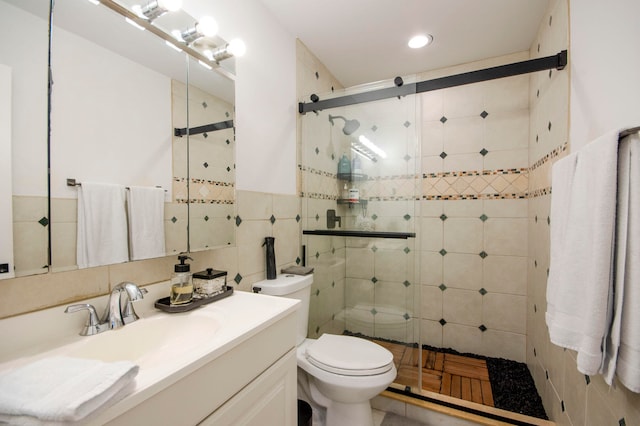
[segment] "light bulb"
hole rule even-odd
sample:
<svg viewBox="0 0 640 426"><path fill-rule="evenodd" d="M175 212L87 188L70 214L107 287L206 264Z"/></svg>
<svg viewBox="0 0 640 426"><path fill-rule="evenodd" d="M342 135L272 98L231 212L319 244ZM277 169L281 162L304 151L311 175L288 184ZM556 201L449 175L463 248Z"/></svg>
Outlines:
<svg viewBox="0 0 640 426"><path fill-rule="evenodd" d="M411 38L408 43L408 46L415 49L423 47L429 44L433 41L433 37L429 34L425 35L418 35Z"/></svg>
<svg viewBox="0 0 640 426"><path fill-rule="evenodd" d="M244 55L246 52L246 46L244 42L240 39L236 38L237 39L233 39L228 43L227 50L229 53L236 57L240 57Z"/></svg>
<svg viewBox="0 0 640 426"><path fill-rule="evenodd" d="M207 37L212 37L217 33L218 29L218 25L214 18L208 16L204 16L197 22L197 28L200 33Z"/></svg>
<svg viewBox="0 0 640 426"><path fill-rule="evenodd" d="M182 0L158 0L158 2L159 6L170 11L175 11L179 10L182 6Z"/></svg>

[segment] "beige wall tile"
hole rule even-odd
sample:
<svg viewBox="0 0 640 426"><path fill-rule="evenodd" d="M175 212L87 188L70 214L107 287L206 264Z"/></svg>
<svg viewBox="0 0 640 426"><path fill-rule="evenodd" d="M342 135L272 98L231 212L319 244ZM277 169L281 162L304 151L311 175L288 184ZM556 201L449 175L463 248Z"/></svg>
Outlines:
<svg viewBox="0 0 640 426"><path fill-rule="evenodd" d="M423 285L421 291L421 296L422 302L420 312L422 318L437 321L443 317L443 292L436 286Z"/></svg>
<svg viewBox="0 0 640 426"><path fill-rule="evenodd" d="M447 252L454 253L471 253L475 254L480 253L483 249L483 223L480 219L474 218L447 218L444 222L444 248Z"/></svg>
<svg viewBox="0 0 640 426"><path fill-rule="evenodd" d="M523 363L526 359L525 349L526 349L526 334L506 332L489 328L489 329L482 333L482 347L481 354L487 356L503 358Z"/></svg>
<svg viewBox="0 0 640 426"><path fill-rule="evenodd" d="M272 195L270 194L247 191L236 191L238 214L243 221L248 220L252 220L269 219L273 213L272 202Z"/></svg>
<svg viewBox="0 0 640 426"><path fill-rule="evenodd" d="M432 320L428 320L424 319L420 321L420 334L421 344L429 345L435 347L444 347L443 338L443 327L438 321Z"/></svg>
<svg viewBox="0 0 640 426"><path fill-rule="evenodd" d="M526 331L526 297L517 295L504 294L489 292L483 296L482 303L482 322L488 329L517 333L524 335ZM523 350L522 355L525 355Z"/></svg>
<svg viewBox="0 0 640 426"><path fill-rule="evenodd" d="M527 270L527 257L521 256L506 256L493 255L486 257L483 261L483 286L487 291L492 292L512 294L526 296L527 292L527 275L523 272Z"/></svg>
<svg viewBox="0 0 640 426"><path fill-rule="evenodd" d="M462 352L479 353L482 349L482 333L477 326L472 326L456 324L447 322L443 328L443 347L450 347Z"/></svg>
<svg viewBox="0 0 640 426"><path fill-rule="evenodd" d="M509 255L526 256L528 251L527 224L527 220L522 218L489 218L484 224L484 250L490 255Z"/></svg>
<svg viewBox="0 0 640 426"><path fill-rule="evenodd" d="M468 325L477 327L482 324L482 296L478 291L448 288L443 293L443 318L449 323Z"/></svg>
<svg viewBox="0 0 640 426"><path fill-rule="evenodd" d="M459 288L473 290L478 290L483 286L479 279L482 275L482 259L479 255L473 254L467 254L447 253L444 257L444 284L448 287Z"/></svg>

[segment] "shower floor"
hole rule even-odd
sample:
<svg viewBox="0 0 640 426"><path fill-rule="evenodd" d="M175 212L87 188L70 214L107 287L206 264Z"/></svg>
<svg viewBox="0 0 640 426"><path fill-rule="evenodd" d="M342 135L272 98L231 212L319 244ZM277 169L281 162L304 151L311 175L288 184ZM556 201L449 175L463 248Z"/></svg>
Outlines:
<svg viewBox="0 0 640 426"><path fill-rule="evenodd" d="M532 377L526 365L520 362L471 354L460 353L452 349L435 348L424 345L421 350L416 344L408 344L370 337L345 331L345 334L353 335L370 340L388 349L393 355L398 374L394 384L411 388L409 393L418 394L434 393L483 405L544 420L548 419ZM422 375L422 389L418 388L419 383L418 378L419 370ZM420 350L423 358L419 358Z"/></svg>
<svg viewBox="0 0 640 426"><path fill-rule="evenodd" d="M422 369L422 390L433 392L493 407L494 401L486 361L480 359L459 355L409 347L405 345L378 340L370 339L374 342L388 349L393 355L398 374L394 383L418 389L418 370ZM422 351L422 360L420 363L419 351Z"/></svg>

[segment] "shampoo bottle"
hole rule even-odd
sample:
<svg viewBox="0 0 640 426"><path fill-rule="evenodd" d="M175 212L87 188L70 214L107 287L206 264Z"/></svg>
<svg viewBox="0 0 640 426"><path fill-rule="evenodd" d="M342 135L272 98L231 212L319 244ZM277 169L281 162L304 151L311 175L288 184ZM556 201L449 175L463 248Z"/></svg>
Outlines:
<svg viewBox="0 0 640 426"><path fill-rule="evenodd" d="M190 269L190 265L184 262L191 258L185 255L178 256L180 263L175 265L171 279L170 305L179 305L191 302L193 297L193 287Z"/></svg>
<svg viewBox="0 0 640 426"><path fill-rule="evenodd" d="M349 159L346 155L345 153L341 158L338 163L338 174L341 175L347 175L351 174L351 163Z"/></svg>

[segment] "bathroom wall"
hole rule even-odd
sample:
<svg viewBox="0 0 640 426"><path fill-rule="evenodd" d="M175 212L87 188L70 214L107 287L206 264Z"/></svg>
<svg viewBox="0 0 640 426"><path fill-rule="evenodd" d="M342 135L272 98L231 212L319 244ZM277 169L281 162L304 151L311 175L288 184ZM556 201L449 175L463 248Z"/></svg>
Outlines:
<svg viewBox="0 0 640 426"><path fill-rule="evenodd" d="M422 289L421 306L421 331L422 343L438 347L450 347L460 351L521 361L525 360L527 226L527 192L529 180L527 143L529 123L529 86L528 75L500 79L421 94L422 151L420 225L418 242ZM419 81L528 59L528 52L515 54L422 74Z"/></svg>
<svg viewBox="0 0 640 426"><path fill-rule="evenodd" d="M640 113L637 104L640 93L640 80L637 73L640 68L640 50L637 46L637 41L640 37L640 27L637 22L640 11L640 3L633 0L619 0L610 3L596 2L572 2L571 7L571 127L570 131L571 149L575 150L604 133L617 128L640 125ZM598 24L594 32L594 23Z"/></svg>
<svg viewBox="0 0 640 426"><path fill-rule="evenodd" d="M531 195L529 209L529 249L527 313L527 363L533 376L549 417L560 425L625 425L640 424L640 396L629 391L620 385L612 388L605 384L601 376L585 376L576 369L576 352L558 347L550 343L544 316L546 309L546 283L549 264L549 224L551 165L567 153L576 150L598 135L625 123L639 126L640 118L631 106L640 93L637 83L638 52L634 41L640 36L635 20L638 13L637 2L624 1L606 5L592 2L572 2L569 14L568 0L554 0L540 26L537 39L531 47L531 57L546 55L569 47L569 15L571 20L570 72L541 72L531 76L529 156ZM593 32L593 22L608 26ZM634 113L638 119L636 123L627 123ZM635 32L635 36L628 35L628 31Z"/></svg>
<svg viewBox="0 0 640 426"><path fill-rule="evenodd" d="M296 78L295 38L282 27L261 2L256 0L218 0L214 2L207 0L184 0L183 7L192 16L213 15L220 26L219 33L226 41L240 36L247 45L246 55L236 61L236 113L238 145L236 149L237 167L237 188L241 190L292 195L296 193L296 139L295 126L297 111L295 82Z"/></svg>
<svg viewBox="0 0 640 426"><path fill-rule="evenodd" d="M0 104L0 179L5 183L0 190L0 205L10 205L12 197L12 193L11 138L11 127L12 71L11 67L0 64L0 84L1 92L5 95ZM0 248L0 263L7 265L8 269L0 273L0 279L13 278L14 274L13 233L13 213L11 209L6 209L0 212L0 234L3 235L6 242Z"/></svg>

